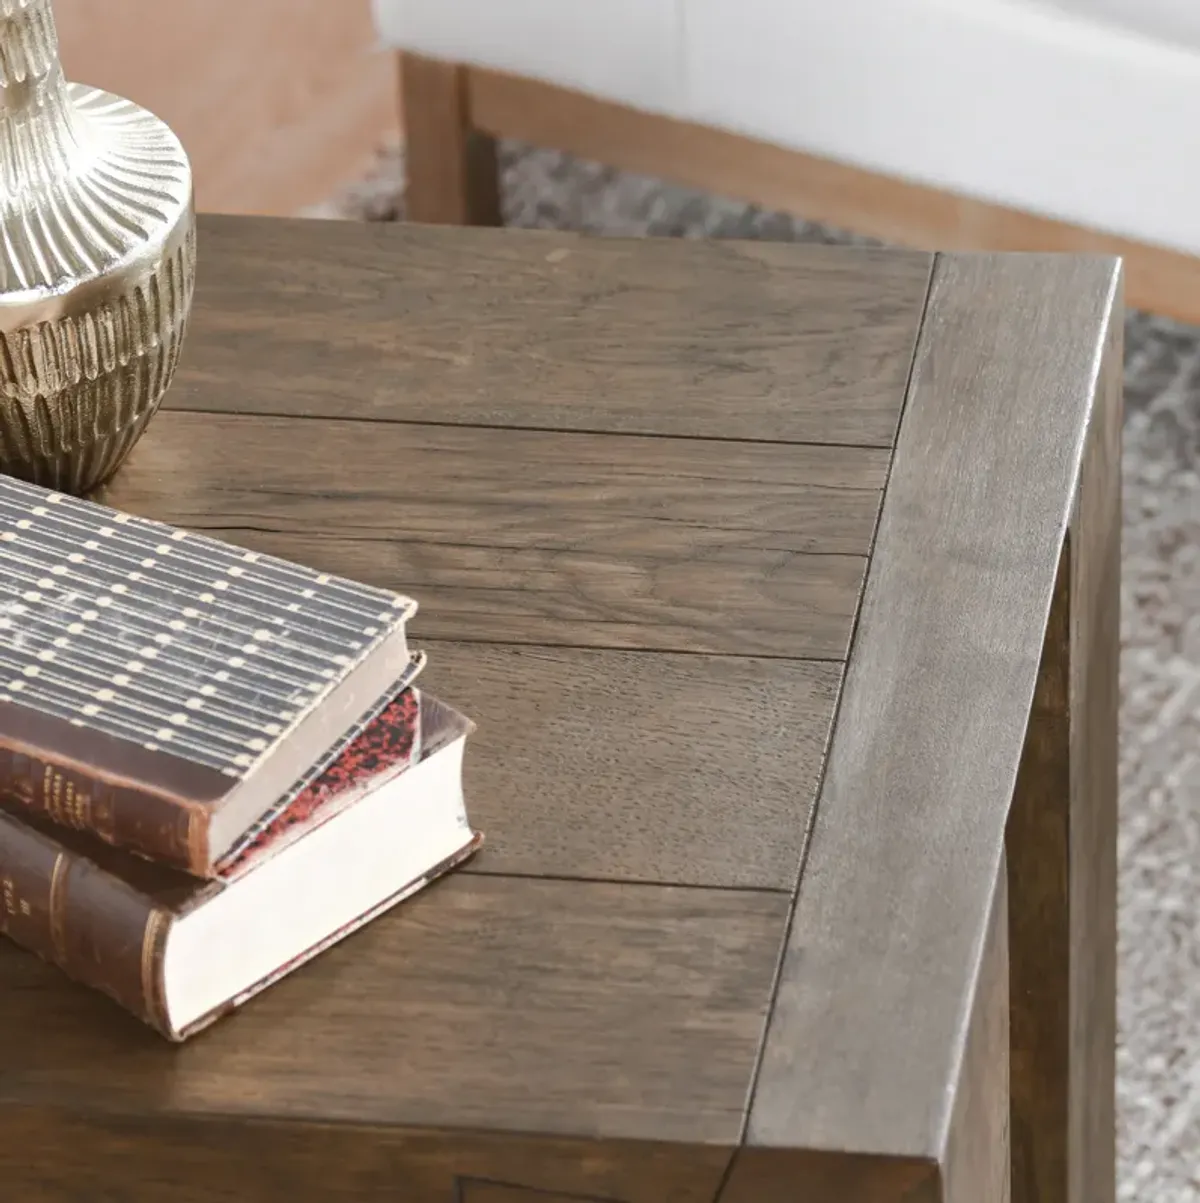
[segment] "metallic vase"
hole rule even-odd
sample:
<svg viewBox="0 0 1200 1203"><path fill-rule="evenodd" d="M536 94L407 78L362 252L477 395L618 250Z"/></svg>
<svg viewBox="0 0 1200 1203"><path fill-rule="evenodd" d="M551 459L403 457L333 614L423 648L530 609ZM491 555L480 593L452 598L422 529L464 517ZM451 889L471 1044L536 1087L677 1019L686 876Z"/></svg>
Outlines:
<svg viewBox="0 0 1200 1203"><path fill-rule="evenodd" d="M67 492L79 494L102 482L119 466L155 412L174 373L191 306L195 265L195 227L190 163L178 139L160 119L121 97L63 80L50 0L0 0L0 471Z"/></svg>

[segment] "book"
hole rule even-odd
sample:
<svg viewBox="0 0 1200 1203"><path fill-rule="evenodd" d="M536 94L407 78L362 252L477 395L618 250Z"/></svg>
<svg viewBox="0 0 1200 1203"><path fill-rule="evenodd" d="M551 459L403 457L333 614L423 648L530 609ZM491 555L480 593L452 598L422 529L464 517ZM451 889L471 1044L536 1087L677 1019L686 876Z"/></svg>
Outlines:
<svg viewBox="0 0 1200 1203"><path fill-rule="evenodd" d="M204 878L319 757L344 746L349 731L390 697L411 661L406 627L417 605L406 596L347 580L6 477L0 477L0 788L14 794L29 811Z"/></svg>
<svg viewBox="0 0 1200 1203"><path fill-rule="evenodd" d="M62 829L0 798L0 931L85 985L101 990L174 1043L191 1037L471 855L481 840L468 821L462 787L463 752L473 724L452 707L410 685L387 703L340 757L206 881L105 844L88 833Z"/></svg>

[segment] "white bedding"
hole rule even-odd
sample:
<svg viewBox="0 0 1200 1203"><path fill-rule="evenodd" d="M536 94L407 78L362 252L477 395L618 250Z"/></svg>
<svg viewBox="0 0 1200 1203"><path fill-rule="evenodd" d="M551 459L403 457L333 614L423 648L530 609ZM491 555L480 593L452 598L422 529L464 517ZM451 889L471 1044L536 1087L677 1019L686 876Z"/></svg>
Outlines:
<svg viewBox="0 0 1200 1203"><path fill-rule="evenodd" d="M542 79L647 110L688 119L873 170L1200 255L1200 156L1193 153L1200 110L1200 0L374 0L379 31L386 44Z"/></svg>

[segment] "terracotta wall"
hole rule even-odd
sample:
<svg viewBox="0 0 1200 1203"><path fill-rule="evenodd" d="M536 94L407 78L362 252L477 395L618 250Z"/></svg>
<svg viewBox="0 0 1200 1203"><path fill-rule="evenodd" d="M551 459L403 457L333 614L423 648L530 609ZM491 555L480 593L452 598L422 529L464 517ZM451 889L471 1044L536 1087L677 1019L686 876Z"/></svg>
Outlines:
<svg viewBox="0 0 1200 1203"><path fill-rule="evenodd" d="M53 0L67 77L124 94L158 113L176 129L193 159L198 207L208 211L287 214L324 199L362 172L379 142L395 132L397 120L393 56L377 51L367 0Z"/></svg>

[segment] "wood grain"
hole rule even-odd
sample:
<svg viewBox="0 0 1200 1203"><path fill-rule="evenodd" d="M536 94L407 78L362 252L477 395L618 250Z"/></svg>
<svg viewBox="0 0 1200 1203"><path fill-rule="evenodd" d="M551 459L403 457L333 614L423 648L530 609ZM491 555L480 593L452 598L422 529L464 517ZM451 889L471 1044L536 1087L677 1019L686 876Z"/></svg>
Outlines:
<svg viewBox="0 0 1200 1203"><path fill-rule="evenodd" d="M469 871L791 890L795 884L841 674L836 664L565 649L490 647L429 641L425 687L454 702L479 723L467 753L465 777L472 818L490 837Z"/></svg>
<svg viewBox="0 0 1200 1203"><path fill-rule="evenodd" d="M749 1119L747 1140L753 1146L872 1151L943 1161L958 1059L966 1040L998 862L1036 681L1041 644L1067 521L1072 510L1103 347L1119 309L1119 264L1106 260L1041 257L940 257L838 715Z"/></svg>
<svg viewBox="0 0 1200 1203"><path fill-rule="evenodd" d="M1002 853L992 873L992 901L982 944L976 953L975 980L970 1016L954 1077L947 1087L952 1101L942 1160L890 1156L874 1151L778 1149L750 1146L739 1150L729 1186L720 1196L720 1203L792 1203L796 1200L835 1203L850 1199L857 1203L1010 1203L1009 1101L1009 984L1007 874Z"/></svg>
<svg viewBox="0 0 1200 1203"><path fill-rule="evenodd" d="M1009 917L1006 864L1002 853L993 873L993 898L976 967L974 992L968 1026L954 1083L954 1091L941 1168L941 1203L1009 1203L1011 1196L1011 1162L1009 1125L1010 1089Z"/></svg>
<svg viewBox="0 0 1200 1203"><path fill-rule="evenodd" d="M559 232L465 229L374 223L237 220L201 218L196 307L180 370L164 404L185 409L806 442L892 447L932 262L930 255L777 244L585 238Z"/></svg>
<svg viewBox="0 0 1200 1203"><path fill-rule="evenodd" d="M943 251L1042 252L1121 256L1126 266L1128 305L1195 323L1200 322L1200 257L863 169L711 127L646 112L541 81L482 68L468 67L471 111L476 125L496 135L562 150L623 170L639 173L804 217L893 245Z"/></svg>
<svg viewBox="0 0 1200 1203"><path fill-rule="evenodd" d="M1120 530L1120 453L1122 366L1121 325L1112 323L1076 499L1049 618L1027 740L1008 828L1009 865L1016 905L1011 916L1012 946L1014 1198L1020 1203L1111 1203L1115 1198L1116 872Z"/></svg>
<svg viewBox="0 0 1200 1203"><path fill-rule="evenodd" d="M399 60L406 164L411 164L405 196L408 221L449 224L497 226L501 224L498 166L495 139L472 125L466 68L412 54L401 54Z"/></svg>
<svg viewBox="0 0 1200 1203"><path fill-rule="evenodd" d="M8 1197L24 1203L77 1203L108 1199L128 1203L476 1203L712 1203L730 1150L715 1146L579 1139L274 1120L248 1122L224 1117L102 1113L40 1107L7 1110L0 1103L0 1167Z"/></svg>
<svg viewBox="0 0 1200 1203"><path fill-rule="evenodd" d="M473 1203L785 1203L800 1197L882 1203L1002 1200L1004 1067L1003 880L998 874L1058 564L1069 574L1067 729L1034 716L1048 759L1037 789L1068 785L1066 843L1008 841L1013 981L1036 965L1029 916L1048 916L1048 947L1068 949L1067 995L1033 1022L1013 995L1013 1089L1047 1080L1051 1143L1065 1130L1068 1195L1020 1196L1021 1203L1105 1203L1111 1136L1111 723L1115 684L1117 266L1108 261L953 256L939 261L794 911L792 897L927 285L928 258L787 247L601 242L567 236L217 220L201 227L208 271L182 381L104 500L416 594L424 603L413 636L433 652L428 683L481 721L466 759L473 813L493 838L480 860L338 946L190 1045L172 1049L116 1009L13 947L0 947L0 1181L17 1197L61 1203L120 1192L135 1203L279 1203L296 1198ZM1028 1078L1022 1048L1051 1049L1036 1071ZM1029 887L1065 871L1065 893ZM1035 1118L1014 1102L1013 1131Z"/></svg>
<svg viewBox="0 0 1200 1203"><path fill-rule="evenodd" d="M168 1046L105 998L68 983L57 971L6 943L0 949L0 1031L4 1044L0 1086L0 1143L23 1108L40 1106L161 1117L205 1116L250 1122L316 1122L674 1142L731 1147L736 1143L783 932L788 898L781 894L488 877L458 874L383 917L250 1003L236 1018L180 1049ZM10 1146L0 1160L7 1170L21 1151ZM521 1182L519 1175L488 1172L478 1176Z"/></svg>
<svg viewBox="0 0 1200 1203"><path fill-rule="evenodd" d="M422 637L827 658L844 657L886 469L887 453L855 448L805 448L563 433L327 421L170 412L159 415L119 475L97 497L119 508L229 538L239 544L419 597L423 609L414 630Z"/></svg>

